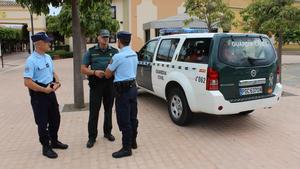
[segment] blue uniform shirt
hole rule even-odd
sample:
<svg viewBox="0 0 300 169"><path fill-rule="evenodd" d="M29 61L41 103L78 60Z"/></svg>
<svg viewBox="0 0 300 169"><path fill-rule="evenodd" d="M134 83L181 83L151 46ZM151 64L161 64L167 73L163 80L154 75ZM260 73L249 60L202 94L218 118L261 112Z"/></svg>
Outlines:
<svg viewBox="0 0 300 169"><path fill-rule="evenodd" d="M53 62L51 58L48 54L44 54L42 55L36 52L33 52L27 59L26 61L24 75L23 73L24 78L29 78L36 82L44 84L48 84L53 81L53 76L54 71Z"/></svg>
<svg viewBox="0 0 300 169"><path fill-rule="evenodd" d="M112 59L112 63L108 65L108 69L113 72L115 77L114 82L132 80L136 78L136 74L138 61L137 54L128 46L126 46L121 49L119 53L114 55Z"/></svg>

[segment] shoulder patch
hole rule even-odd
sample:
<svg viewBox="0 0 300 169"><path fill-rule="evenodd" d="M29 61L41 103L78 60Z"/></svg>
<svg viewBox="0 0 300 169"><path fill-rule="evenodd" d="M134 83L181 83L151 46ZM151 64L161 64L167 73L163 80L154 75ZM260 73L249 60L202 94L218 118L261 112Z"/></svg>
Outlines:
<svg viewBox="0 0 300 169"><path fill-rule="evenodd" d="M30 69L27 65L25 68L25 73L27 73L31 70Z"/></svg>

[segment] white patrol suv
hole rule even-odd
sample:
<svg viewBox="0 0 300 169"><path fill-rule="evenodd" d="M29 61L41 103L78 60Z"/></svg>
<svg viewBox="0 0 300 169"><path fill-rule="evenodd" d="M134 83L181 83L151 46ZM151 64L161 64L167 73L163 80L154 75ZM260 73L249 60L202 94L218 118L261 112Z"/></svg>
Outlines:
<svg viewBox="0 0 300 169"><path fill-rule="evenodd" d="M137 83L139 87L155 95L167 100L169 113L172 121L178 125L184 125L188 123L191 117L192 113L205 113L221 115L230 114L248 114L258 108L269 107L278 102L282 93L282 85L278 82L279 78L279 68L277 64L277 56L274 48L271 42L267 36L259 34L242 34L220 33L194 33L190 34L182 34L162 36L149 40L138 53L139 59L137 74Z"/></svg>

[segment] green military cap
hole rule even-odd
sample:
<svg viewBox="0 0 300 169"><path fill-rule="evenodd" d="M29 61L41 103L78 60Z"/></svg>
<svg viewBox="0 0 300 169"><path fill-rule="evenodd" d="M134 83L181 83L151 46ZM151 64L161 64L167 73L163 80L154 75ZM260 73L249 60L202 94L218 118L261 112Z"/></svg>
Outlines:
<svg viewBox="0 0 300 169"><path fill-rule="evenodd" d="M110 36L110 32L106 29L102 29L100 30L98 35L102 37L109 37Z"/></svg>

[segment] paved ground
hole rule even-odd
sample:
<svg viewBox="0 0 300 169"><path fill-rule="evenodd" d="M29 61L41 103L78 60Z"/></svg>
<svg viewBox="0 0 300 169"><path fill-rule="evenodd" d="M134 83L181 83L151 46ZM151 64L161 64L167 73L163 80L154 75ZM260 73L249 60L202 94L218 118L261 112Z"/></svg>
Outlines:
<svg viewBox="0 0 300 169"><path fill-rule="evenodd" d="M60 139L71 146L67 151L58 151L59 159L49 160L42 156L28 96L28 92L22 81L22 59L18 61L10 60L18 66L12 66L4 71L0 68L0 106L0 169L32 169L36 168L67 169L97 169L101 168L106 169L110 168L139 169L153 168L157 169L170 168L177 168L188 169L192 168L215 169L258 169L262 168L271 169L300 169L300 118L299 114L300 104L300 88L296 85L285 86L285 91L299 96L283 97L280 103L271 109L260 109L248 117L234 116L222 116L200 115L195 116L192 124L186 127L175 126L170 120L167 111L167 106L163 100L145 93L139 94L139 114L140 124L138 142L139 148L133 152L133 156L122 159L112 159L111 153L120 148L121 136L116 124L115 114L113 114L113 133L116 137L116 141L112 143L102 138L101 125L98 141L93 149L86 149L85 144L87 140L87 127L88 111L62 113L62 118L60 132ZM60 105L73 103L73 88L72 59L54 61L57 72L60 76L63 86L57 93ZM300 56L289 56L289 63L293 63L293 71L289 69L289 64L283 69L284 77L284 83L288 84L291 79L296 76L298 68L294 63L300 63ZM88 88L85 80L85 100L88 101ZM102 116L99 124L102 124Z"/></svg>

